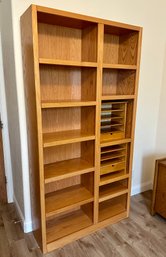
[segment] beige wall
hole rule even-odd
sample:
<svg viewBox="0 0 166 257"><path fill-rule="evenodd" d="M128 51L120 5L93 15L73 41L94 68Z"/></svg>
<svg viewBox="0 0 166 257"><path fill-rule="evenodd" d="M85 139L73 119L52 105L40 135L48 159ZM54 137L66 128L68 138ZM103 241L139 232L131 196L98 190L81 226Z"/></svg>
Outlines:
<svg viewBox="0 0 166 257"><path fill-rule="evenodd" d="M2 49L2 53L4 72L5 91L6 95L8 122L9 128L10 150L12 163L13 179L13 183L14 187L13 189L13 193L24 216L24 202L23 189L22 166L21 154L20 141L20 129L19 124L18 105L18 99L16 82L15 73L15 68L13 42L12 20L11 5L10 0L4 0L1 4L1 33ZM6 154L5 157L6 159Z"/></svg>
<svg viewBox="0 0 166 257"><path fill-rule="evenodd" d="M157 132L164 134L164 130L159 125L157 128L157 122L162 120L159 114L159 105L160 107L161 111L164 105L164 96L160 105L160 96L162 88L165 79L163 77L166 34L165 26L166 20L165 12L166 8L166 3L164 0L156 1L147 1L141 0L137 1L129 0L97 0L91 1L83 0L63 0L59 1L53 0L45 0L41 1L37 0L32 1L28 0L24 1L20 0L12 0L13 29L14 47L14 53L16 72L16 81L18 104L18 112L20 125L21 149L22 153L21 157L24 164L23 169L23 188L20 182L15 189L20 195L24 195L24 199L27 217L25 217L25 221L29 222L28 217L30 220L30 197L28 193L28 177L27 142L25 112L25 104L23 84L21 50L20 29L19 19L21 15L32 3L51 7L55 8L103 18L142 26L144 30L143 33L142 58L141 64L139 96L136 129L133 175L132 192L136 193L142 190L148 189L151 185L153 177L154 164L154 160L156 153L156 139ZM21 209L23 209L22 203L20 198ZM160 145L159 139L157 140L157 144Z"/></svg>

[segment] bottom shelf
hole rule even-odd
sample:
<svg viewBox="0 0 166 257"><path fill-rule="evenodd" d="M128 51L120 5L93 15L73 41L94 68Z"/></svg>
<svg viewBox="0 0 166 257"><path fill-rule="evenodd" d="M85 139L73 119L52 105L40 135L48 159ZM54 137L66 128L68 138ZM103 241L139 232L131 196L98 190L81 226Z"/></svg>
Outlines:
<svg viewBox="0 0 166 257"><path fill-rule="evenodd" d="M57 240L61 238L69 235L75 232L79 231L92 225L93 223L91 216L92 216L92 213L88 213L90 214L89 216L85 213L91 209L92 211L92 205L90 204L88 204L83 206L78 210L76 210L66 214L62 215L47 222L47 244Z"/></svg>
<svg viewBox="0 0 166 257"><path fill-rule="evenodd" d="M99 222L100 222L104 220L108 219L125 211L126 211L127 207L127 194L116 197L110 200L105 201L101 203L100 202L99 209Z"/></svg>

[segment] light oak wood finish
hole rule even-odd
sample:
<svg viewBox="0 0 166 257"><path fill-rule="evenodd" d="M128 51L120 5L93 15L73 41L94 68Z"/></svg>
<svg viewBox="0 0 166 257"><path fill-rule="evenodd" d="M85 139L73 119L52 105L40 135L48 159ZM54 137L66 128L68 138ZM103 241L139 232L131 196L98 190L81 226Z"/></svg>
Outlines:
<svg viewBox="0 0 166 257"><path fill-rule="evenodd" d="M54 215L55 214L65 211L69 209L72 209L76 207L93 201L93 197L90 191L87 190L84 186L80 185L75 185L77 186L68 187L64 189L51 193L46 195L46 217L49 217Z"/></svg>
<svg viewBox="0 0 166 257"><path fill-rule="evenodd" d="M21 18L24 70L24 77L27 99L27 115L30 161L30 167L33 174L31 183L33 216L38 225L38 234L41 239L37 239L44 253L51 251L111 223L116 222L128 216L129 210L133 146L139 71L141 37L142 29L139 27L66 12L38 6L32 5ZM103 103L112 105L112 110L103 110Z"/></svg>
<svg viewBox="0 0 166 257"><path fill-rule="evenodd" d="M165 205L166 200L165 198L166 192L165 188L166 182L166 159L160 159L156 160L155 172L153 190L153 194L151 212L153 216L156 213L160 214L162 217L166 218L166 203Z"/></svg>
<svg viewBox="0 0 166 257"><path fill-rule="evenodd" d="M159 215L151 216L150 212L151 204L151 192L147 192L131 197L131 206L130 217L120 222L99 230L95 233L94 233L54 251L51 253L43 255L37 245L33 237L32 233L24 234L22 231L20 223L14 223L13 220L18 220L13 211L14 209L12 204L0 206L0 219L1 223L0 230L1 230L0 237L1 237L0 244L0 255L3 257L13 256L11 257L20 257L24 256L31 257L79 257L87 257L91 256L98 257L110 257L111 255L117 257L125 257L123 256L132 257L136 256L139 257L154 257L158 256L161 257L165 256L166 247L165 243L166 229L166 224L165 219L162 219ZM65 241L66 237L64 237Z"/></svg>

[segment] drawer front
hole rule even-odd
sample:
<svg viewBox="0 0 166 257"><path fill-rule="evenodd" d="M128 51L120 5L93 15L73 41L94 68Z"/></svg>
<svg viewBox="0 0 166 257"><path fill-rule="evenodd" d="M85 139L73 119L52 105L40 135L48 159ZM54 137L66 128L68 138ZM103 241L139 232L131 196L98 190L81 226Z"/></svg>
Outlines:
<svg viewBox="0 0 166 257"><path fill-rule="evenodd" d="M120 170L125 169L125 162L121 162L119 163L111 164L107 166L101 167L100 174L103 175L109 173L115 172Z"/></svg>
<svg viewBox="0 0 166 257"><path fill-rule="evenodd" d="M125 138L125 133L123 132L109 132L107 133L101 133L101 142L106 142L107 141L121 139Z"/></svg>

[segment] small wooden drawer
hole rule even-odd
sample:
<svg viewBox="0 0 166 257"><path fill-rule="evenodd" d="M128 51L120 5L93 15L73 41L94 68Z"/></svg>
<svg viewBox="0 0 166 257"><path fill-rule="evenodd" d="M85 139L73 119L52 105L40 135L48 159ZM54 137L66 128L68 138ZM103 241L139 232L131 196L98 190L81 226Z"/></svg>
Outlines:
<svg viewBox="0 0 166 257"><path fill-rule="evenodd" d="M110 141L115 140L126 138L125 137L125 133L123 132L108 132L106 133L101 133L101 141L102 143L105 142L112 140Z"/></svg>
<svg viewBox="0 0 166 257"><path fill-rule="evenodd" d="M101 168L100 173L102 175L109 173L115 172L119 170L125 169L126 165L125 161L121 161L123 162L119 162L110 164L105 164L102 166L101 164Z"/></svg>

